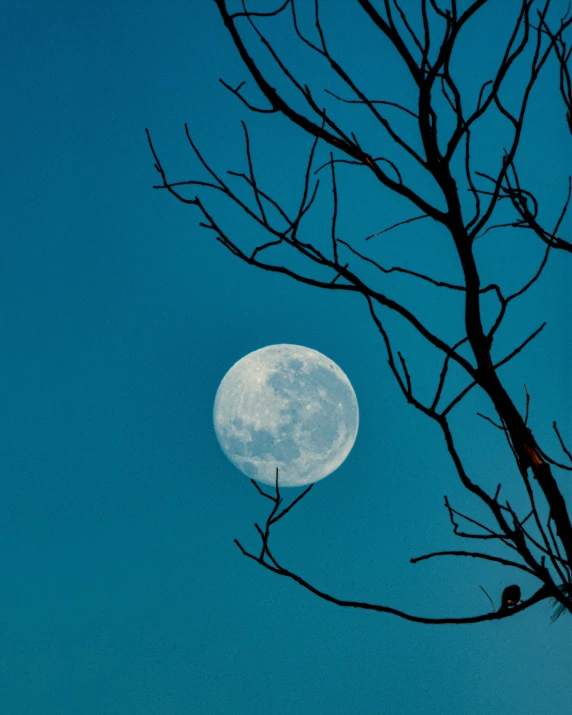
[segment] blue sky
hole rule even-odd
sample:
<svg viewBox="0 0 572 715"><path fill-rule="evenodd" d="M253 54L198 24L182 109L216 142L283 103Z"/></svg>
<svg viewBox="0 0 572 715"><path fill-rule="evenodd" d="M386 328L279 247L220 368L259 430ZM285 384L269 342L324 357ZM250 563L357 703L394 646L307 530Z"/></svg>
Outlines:
<svg viewBox="0 0 572 715"><path fill-rule="evenodd" d="M173 180L202 177L184 137L184 122L217 170L246 170L241 119L248 120L260 179L291 207L297 203L310 141L280 118L249 114L218 82L220 76L232 85L248 78L211 2L78 3L21 1L5 9L0 55L7 74L1 127L5 167L1 191L3 230L0 293L4 342L0 447L3 493L0 505L4 568L0 591L0 710L9 715L230 713L402 714L454 712L458 715L558 712L570 705L571 618L550 625L547 602L512 619L468 626L427 626L329 604L242 558L232 540L257 546L253 522L264 518L267 504L220 451L211 422L216 387L232 364L253 350L276 343L302 344L328 355L350 377L360 406L360 429L354 449L341 468L323 480L276 530L274 549L287 566L338 597L382 603L427 616L472 615L489 609L480 584L497 600L506 583L519 582L528 596L534 583L493 564L441 559L410 565L409 558L431 551L467 546L453 536L442 498L476 515L480 509L458 484L439 432L405 402L387 369L386 355L363 298L323 291L245 266L198 226L199 214L151 188L157 180L143 130L148 127ZM548 319L544 333L501 373L511 394L523 406L525 382L531 394L531 425L545 447L556 450L552 420L570 435L569 257L552 256L544 279L510 314L510 324L499 338L499 357ZM339 172L339 235L386 265L402 264L450 280L460 275L447 238L420 222L365 244L365 236L418 212L348 170ZM522 176L535 188L548 221L554 222L565 198L570 143L553 79L537 90L523 143ZM350 69L360 74L369 90L404 102L409 89L392 57L355 11L325 24ZM474 411L490 408L476 397L459 408L455 430L467 468L487 488L502 480L516 505L522 502L505 443ZM543 251L531 238L497 230L481 240L477 251L484 275L515 288L533 274ZM458 74L469 87L485 78L511 15L507 3L492 1L458 59ZM449 340L458 333L458 306L406 280L384 283ZM387 319L422 388L429 390L436 363L400 323ZM207 194L204 199L243 246L260 238L242 216ZM494 168L505 126L493 123L476 139L482 170ZM307 229L318 245L327 245L331 206L327 189ZM275 38L298 73L310 67L317 83L322 74L278 32ZM385 149L384 138L352 108L342 107L339 116L358 121L373 148ZM408 176L434 198L434 189L405 161ZM484 35L488 51L474 50Z"/></svg>

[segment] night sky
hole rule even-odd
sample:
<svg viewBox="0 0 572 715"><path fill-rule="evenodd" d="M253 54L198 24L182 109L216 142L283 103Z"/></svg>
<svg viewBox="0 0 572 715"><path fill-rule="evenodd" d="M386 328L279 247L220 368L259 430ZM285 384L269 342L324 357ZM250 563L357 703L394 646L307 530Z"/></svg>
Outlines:
<svg viewBox="0 0 572 715"><path fill-rule="evenodd" d="M453 535L444 499L475 518L489 519L481 504L461 487L438 427L406 403L388 367L382 340L362 295L323 290L245 265L199 225L200 212L151 187L159 181L144 133L146 126L171 180L209 179L188 145L184 123L212 167L255 207L246 182L225 172L247 172L242 121L247 121L258 181L293 213L300 202L311 139L278 115L252 114L218 82L247 83L243 93L258 106L267 106L243 67L213 1L96 3L22 0L5 8L0 56L5 73L1 122L3 154L0 299L3 333L0 450L3 477L0 504L3 574L0 584L0 712L6 715L361 714L535 715L567 711L572 695L572 618L567 614L551 626L548 600L510 619L471 625L422 625L387 615L332 605L241 556L233 540L260 549L254 523L265 520L269 504L221 452L211 418L216 390L227 371L240 357L270 344L291 343L319 350L342 368L354 387L361 413L356 444L342 467L320 482L274 529L273 550L286 567L339 598L383 604L425 617L470 616L491 611L483 587L498 605L503 587L518 582L526 599L539 587L526 573L477 559L441 558L410 564L410 559L428 552L476 546ZM500 360L546 320L544 331L499 373L519 409L525 409L525 384L531 398L530 424L542 446L561 459L552 421L571 443L570 255L555 251L540 282L510 308L493 353ZM338 166L338 236L386 267L401 265L454 283L462 278L450 238L431 221L417 221L366 242L365 237L420 212L408 202L381 189L361 167ZM571 146L553 62L548 64L532 97L519 162L522 182L535 190L547 225L553 226L566 198ZM411 103L411 83L393 53L356 4L334 0L323 15L330 47L372 98ZM294 73L315 88L316 95L375 154L397 160L406 178L431 202L443 199L410 159L403 159L361 106L340 105L321 86L349 98L348 89L331 80L326 66L294 43L290 16L262 23ZM475 412L494 417L491 405L476 393L450 413L454 432L469 475L491 492L502 481L503 495L524 514L527 506L504 436ZM340 257L372 284L400 300L451 344L462 334L462 301L456 296L402 275L385 276L345 250ZM465 36L454 66L470 105L494 70L516 14L511 3L492 0ZM483 278L515 290L535 275L544 245L525 231L496 229L474 244ZM436 387L441 361L403 322L385 312L386 327L406 357L419 395L428 400ZM199 196L236 243L249 250L268 239L242 213L207 188ZM475 169L492 174L510 137L509 124L494 111L474 138ZM330 250L332 198L329 170L323 170L316 207L304 225L303 239ZM329 276L281 247L265 257L309 275ZM254 55L277 84L276 68L251 33L245 32ZM516 100L521 84L517 72L503 96L508 105ZM414 137L414 121L389 108L393 120ZM570 475L561 471L556 475L570 503ZM329 159L329 147L317 146L316 168ZM448 398L466 383L454 370ZM498 309L492 294L483 308L488 321ZM567 2L554 2L554 19L565 13ZM290 89L284 93L301 108L300 98ZM310 14L300 13L311 33Z"/></svg>

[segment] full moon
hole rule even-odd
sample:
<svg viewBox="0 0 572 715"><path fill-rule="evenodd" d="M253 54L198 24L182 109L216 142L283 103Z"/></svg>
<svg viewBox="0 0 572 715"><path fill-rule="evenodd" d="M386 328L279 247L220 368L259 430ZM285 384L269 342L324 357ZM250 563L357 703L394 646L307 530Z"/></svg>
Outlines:
<svg viewBox="0 0 572 715"><path fill-rule="evenodd" d="M318 351L298 345L278 344L256 350L236 362L225 375L217 391L214 406L214 426L220 446L230 461L247 476L262 483L274 485L279 468L279 486L296 487L314 483L334 472L344 461L353 447L357 435L359 416L356 396L350 381L338 365Z"/></svg>

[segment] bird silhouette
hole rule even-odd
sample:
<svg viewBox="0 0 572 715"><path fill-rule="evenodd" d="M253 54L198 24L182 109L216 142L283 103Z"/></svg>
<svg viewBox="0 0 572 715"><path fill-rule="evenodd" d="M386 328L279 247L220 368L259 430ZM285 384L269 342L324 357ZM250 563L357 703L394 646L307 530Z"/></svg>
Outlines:
<svg viewBox="0 0 572 715"><path fill-rule="evenodd" d="M499 610L505 610L510 609L515 607L521 599L521 591L519 585L510 585L503 590L502 597L502 602Z"/></svg>

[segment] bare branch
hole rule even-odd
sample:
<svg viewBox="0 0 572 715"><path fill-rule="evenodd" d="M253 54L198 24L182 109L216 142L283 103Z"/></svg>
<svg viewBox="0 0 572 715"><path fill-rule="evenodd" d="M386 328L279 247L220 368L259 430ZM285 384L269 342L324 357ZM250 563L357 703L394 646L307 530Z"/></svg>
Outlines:
<svg viewBox="0 0 572 715"><path fill-rule="evenodd" d="M330 158L332 178L333 207L332 226L331 230L332 234L332 240L334 263L338 263L337 243L336 236L336 224L338 209L338 197L334 164L333 159L333 154L330 154Z"/></svg>
<svg viewBox="0 0 572 715"><path fill-rule="evenodd" d="M417 563L424 560L438 556L464 556L483 559L500 563L504 565L520 569L536 577L536 573L529 568L516 562L487 554L477 552L455 551L442 551L440 552L434 552L418 557L410 559L411 563Z"/></svg>
<svg viewBox="0 0 572 715"><path fill-rule="evenodd" d="M345 245L350 251L365 261L374 265L385 274L397 272L415 277L430 283L435 286L458 291L465 291L464 287L436 280L430 277L415 271L410 270L399 267L385 268L375 261L363 255L342 239L338 239L338 243Z"/></svg>
<svg viewBox="0 0 572 715"><path fill-rule="evenodd" d="M476 414L490 423L496 428L506 432L506 427L496 423L495 421L483 414L479 412Z"/></svg>
<svg viewBox="0 0 572 715"><path fill-rule="evenodd" d="M494 603L491 598L487 592L483 587L479 585L479 588L484 592L491 604L493 613L496 609Z"/></svg>
<svg viewBox="0 0 572 715"><path fill-rule="evenodd" d="M297 583L307 590L324 600L339 606L392 614L410 621L431 624L452 624L475 623L511 617L523 611L551 595L544 585L528 599L523 601L512 609L478 616L451 618L435 618L416 616L391 607L363 602L340 599L325 592L313 586L306 580L281 566L277 567L264 561L260 561L258 557L246 551L235 538L235 542L243 554L278 575L289 578Z"/></svg>
<svg viewBox="0 0 572 715"><path fill-rule="evenodd" d="M281 116L313 138L304 168L300 203L282 205L259 183L247 125L243 123L247 170L227 174L247 183L245 200L233 190L234 180L219 175L202 156L185 125L189 145L208 175L205 180L169 181L147 132L160 190L201 211L200 224L235 257L257 269L285 275L305 285L363 295L386 352L388 365L405 400L439 425L459 483L487 508L489 516L480 521L451 507L446 497L445 503L454 533L462 538L496 540L519 555L515 559L461 550L434 551L413 559L412 563L440 556L472 557L522 569L542 582L535 594L514 608L503 608L491 614L460 618L426 618L386 606L341 599L319 589L281 565L270 549L271 529L310 491L311 486L284 507L276 469L275 495L268 494L253 481L256 490L273 504L265 524L254 524L262 545L259 553L250 552L236 541L241 553L276 574L291 579L315 595L338 605L390 613L412 621L430 623L469 623L511 616L549 596L560 606L572 611L569 591L572 551L572 524L564 496L552 473L554 468L572 471L572 456L554 422L553 426L569 465L556 462L540 448L529 426L531 397L525 385L526 405L517 404L501 381L501 369L542 332L545 322L501 359L493 358L493 340L510 313L507 308L539 282L555 249L572 254L572 243L560 235L572 198L572 179L568 178L568 193L552 230L546 228L535 193L522 185L516 167L526 113L534 88L550 55L554 56L568 122L572 132L572 95L569 62L572 52L562 34L572 23L568 13L554 30L546 25L550 0L540 1L536 28L530 20L536 0L522 0L516 5L499 65L491 78L473 89L479 98L467 100L466 83L455 82L455 49L462 40L464 26L475 18L488 0L470 0L461 7L453 0L442 8L440 0L418 0L416 22L408 5L399 0L358 0L360 8L398 58L391 71L403 68L413 81L414 111L390 97L371 100L329 49L316 0L311 41L302 31L294 0L286 0L275 9L251 13L242 0L242 12L230 13L225 0L215 0L224 24L244 64L267 103L267 109L244 99L242 82L235 87L219 81L251 111ZM407 265L386 268L336 236L342 204L336 163L365 167L383 189L414 204L413 215L367 237L366 241L427 217L437 222L455 250L462 277L451 284L432 269L411 270ZM470 476L453 438L448 414L475 388L497 412L493 419L486 406L476 413L503 433L523 494L525 490L532 509L524 518L499 501L501 483L491 495L479 483L479 473ZM451 346L400 302L369 286L358 271L364 263L340 262L339 245L386 276L400 274L455 294L455 305L463 310L464 324L460 339ZM318 94L297 75L306 69L301 65L294 74L262 29L267 18L282 17L290 6L296 38L348 89L339 93L322 88L339 103L366 107L384 143L382 156L373 157L363 137L377 147L378 136L340 123L339 118L362 116L336 103L332 115L316 101ZM484 284L480 255L475 256L474 241L500 228L534 232L547 246L526 282L509 295L504 282ZM435 370L435 393L428 405L417 397L419 378L406 359L384 310L403 318L427 344L442 353L442 368ZM227 198L268 235L246 251L199 197L181 193L195 191L201 194L213 190ZM484 113L494 114L510 134L508 144L493 173L475 172L474 137ZM305 238L309 212L317 203L319 180L311 178L328 166L331 173L332 211L330 237L332 252L319 250L317 241ZM263 65L254 60L239 31L243 19L270 58L285 89L274 88ZM444 390L457 375L450 376L450 364L456 364L467 374L467 384L438 412ZM288 255L302 256L319 274L267 261L283 253L269 250L281 244ZM425 170L419 183L437 203L423 199L406 172L411 158ZM500 302L491 327L483 296L493 291ZM499 203L514 215L497 221L495 212ZM518 95L503 90L518 75ZM322 140L328 161L317 160L318 142ZM387 116L403 120L394 109L408 116L406 122L390 123ZM468 189L471 215L464 217L465 203ZM403 166L392 151L405 158ZM486 180L485 191L476 176Z"/></svg>
<svg viewBox="0 0 572 715"><path fill-rule="evenodd" d="M370 235L364 240L369 240L374 237L390 231L393 229L406 224L426 218L430 217L424 213L423 215L414 217L397 223L383 230Z"/></svg>
<svg viewBox="0 0 572 715"><path fill-rule="evenodd" d="M258 113L269 114L276 113L278 110L272 107L268 108L260 108L253 105L249 102L240 94L240 90L247 82L242 82L235 88L233 88L229 85L221 78L219 78L219 82L227 89L233 94L249 109L254 112Z"/></svg>
<svg viewBox="0 0 572 715"><path fill-rule="evenodd" d="M363 99L354 100L346 99L339 96L327 89L324 90L324 91L337 99L342 102L350 104L359 104L363 105L372 104L379 104L387 106L391 106L399 109L403 111L413 117L418 119L418 115L413 112L405 107L397 103L388 101L380 100L361 100Z"/></svg>
<svg viewBox="0 0 572 715"><path fill-rule="evenodd" d="M239 17L269 17L278 15L281 12L290 4L291 0L286 0L279 8L274 11L266 12L256 12L246 11L235 13L231 15L231 19L235 19Z"/></svg>
<svg viewBox="0 0 572 715"><path fill-rule="evenodd" d="M480 522L456 510L451 507L445 495L445 505L448 511L450 520L453 527L453 534L464 538L479 539L485 540L490 539L498 539L511 548L516 549L508 540L507 534L499 534ZM487 533L484 534L477 534L461 531L459 525L453 515L456 515L470 523L474 524Z"/></svg>

